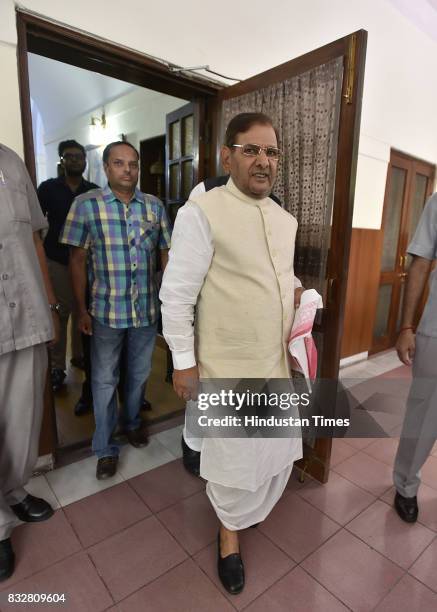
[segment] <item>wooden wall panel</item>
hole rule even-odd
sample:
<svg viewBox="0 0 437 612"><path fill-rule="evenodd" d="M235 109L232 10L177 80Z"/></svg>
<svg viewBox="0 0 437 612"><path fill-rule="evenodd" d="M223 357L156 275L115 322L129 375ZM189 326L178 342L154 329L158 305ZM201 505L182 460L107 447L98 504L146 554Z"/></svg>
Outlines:
<svg viewBox="0 0 437 612"><path fill-rule="evenodd" d="M377 301L382 242L382 230L374 230L355 228L352 232L351 249L350 253L344 324L341 352L341 359L369 350L372 344L373 327Z"/></svg>

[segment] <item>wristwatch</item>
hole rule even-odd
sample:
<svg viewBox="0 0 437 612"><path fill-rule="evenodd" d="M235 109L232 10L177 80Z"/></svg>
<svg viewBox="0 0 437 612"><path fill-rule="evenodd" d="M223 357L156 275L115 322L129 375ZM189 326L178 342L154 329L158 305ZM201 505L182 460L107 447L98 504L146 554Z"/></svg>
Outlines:
<svg viewBox="0 0 437 612"><path fill-rule="evenodd" d="M61 306L61 304L59 303L50 303L49 306L50 310L55 312L58 314L60 314Z"/></svg>

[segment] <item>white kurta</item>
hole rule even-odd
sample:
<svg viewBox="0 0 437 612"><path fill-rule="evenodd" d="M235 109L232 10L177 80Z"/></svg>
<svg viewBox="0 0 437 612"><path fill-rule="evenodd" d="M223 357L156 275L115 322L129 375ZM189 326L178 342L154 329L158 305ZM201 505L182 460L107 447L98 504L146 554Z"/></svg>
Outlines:
<svg viewBox="0 0 437 612"><path fill-rule="evenodd" d="M256 200L243 195L230 180L227 186L214 189L187 203L178 214L173 235L168 266L165 271L161 293L164 335L172 351L175 367L182 370L198 363L201 378L288 378L289 370L286 342L290 331L294 312L293 256L297 221L269 198ZM208 494L217 511L217 500L210 488L216 485L254 494L274 489L276 494L267 495L274 503L262 502L268 513L282 491L294 461L302 456L301 438L268 439L264 438L236 439L205 438L202 443L201 475L208 480ZM189 240L192 232L205 236L204 242ZM197 305L195 327L195 334L192 326L194 305ZM212 240L213 253L202 246ZM258 507L256 515L264 514ZM239 520L236 528L246 521ZM276 476L276 485L271 481Z"/></svg>

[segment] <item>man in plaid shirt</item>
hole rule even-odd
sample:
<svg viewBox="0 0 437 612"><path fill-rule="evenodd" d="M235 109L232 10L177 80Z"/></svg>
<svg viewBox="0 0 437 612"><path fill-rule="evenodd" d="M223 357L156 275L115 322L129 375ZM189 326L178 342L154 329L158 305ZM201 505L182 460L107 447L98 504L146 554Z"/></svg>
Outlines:
<svg viewBox="0 0 437 612"><path fill-rule="evenodd" d="M150 368L156 336L159 307L156 276L156 249L159 249L162 269L166 266L170 244L170 226L164 207L158 198L143 193L136 188L139 168L139 154L130 143L119 141L108 144L103 153L103 163L109 184L103 189L98 189L79 196L72 204L61 237L61 242L72 246L70 262L74 291L79 313L79 327L82 332L91 336L91 356L92 388L96 427L93 439L93 449L98 458L96 477L102 479L114 476L117 467L119 448L112 437L118 418L116 392L119 376L120 355L125 339L127 344L126 377L121 423L131 444L136 447L146 446L148 433L141 425L139 413ZM89 275L90 307L86 307L87 266Z"/></svg>

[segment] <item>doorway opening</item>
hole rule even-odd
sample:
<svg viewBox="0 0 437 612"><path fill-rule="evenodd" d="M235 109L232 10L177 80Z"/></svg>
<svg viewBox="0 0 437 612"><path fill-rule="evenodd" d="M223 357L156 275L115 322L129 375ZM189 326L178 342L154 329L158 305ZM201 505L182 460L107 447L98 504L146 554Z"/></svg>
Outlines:
<svg viewBox="0 0 437 612"><path fill-rule="evenodd" d="M185 149L189 146L191 156L184 156L183 182L167 184L165 173L167 131L178 126L177 114L182 108L186 124L200 117L197 107L208 107L208 100L219 87L204 80L172 74L169 69L138 54L117 48L86 36L79 46L81 35L23 13L17 12L22 107L26 162L36 185L59 176L61 167L58 154L58 142L72 139L84 146L87 154L87 166L82 177L102 188L106 183L102 162L102 153L105 145L114 140L126 140L135 146L140 154L140 187L142 191L160 197L173 219L193 185L205 175L205 161L197 143L200 127L183 132ZM51 380L47 382L45 411L41 437L40 454L60 453L64 456L74 450L89 447L94 428L94 416L90 413L76 416L74 408L81 394L84 375L81 369L71 364L80 362L81 339L72 316L69 317L64 370L66 377L61 387L52 393ZM151 405L151 409L143 413L148 423L153 424L183 412L184 404L173 391L171 381L172 366L170 353L162 335L158 335L152 362L152 371L147 384L146 399ZM172 198L167 197L170 185ZM68 277L68 265L64 274ZM186 111L188 105L192 115Z"/></svg>

